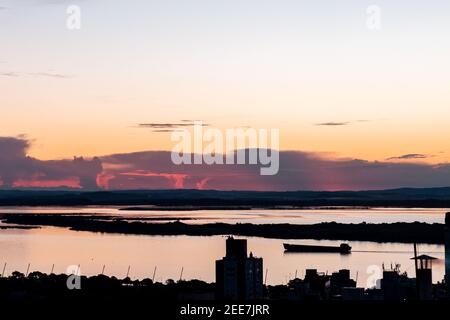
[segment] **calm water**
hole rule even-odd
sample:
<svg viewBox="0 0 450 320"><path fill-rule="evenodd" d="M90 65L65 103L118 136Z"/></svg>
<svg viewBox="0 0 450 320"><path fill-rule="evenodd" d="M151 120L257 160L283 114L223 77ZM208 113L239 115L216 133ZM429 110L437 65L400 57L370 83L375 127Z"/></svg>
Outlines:
<svg viewBox="0 0 450 320"><path fill-rule="evenodd" d="M71 231L63 228L45 227L40 229L24 230L14 229L0 230L0 269L7 261L6 275L15 270L25 272L30 262L30 271L50 272L54 263L54 273L64 273L69 265L81 265L82 274L90 275L99 274L105 264L105 273L123 278L130 264L130 278L151 278L156 265L156 280L179 279L182 266L184 279L195 278L214 282L214 261L224 256L225 246L225 237L153 236L110 234ZM247 238L249 250L256 255L264 258L264 269L268 268L267 284L285 283L296 274L303 277L305 268L316 268L320 271L330 273L341 268L351 269L353 278L358 277L358 286L366 286L368 279L374 271L367 272L367 268L380 267L384 263L387 268L392 264L398 263L410 276L414 277L414 266L411 260L413 247L408 244L388 243L380 244L368 242L351 242L354 251L349 255L329 254L325 253L285 254L282 245L285 240L254 238ZM443 222L446 209L427 209L303 210L287 211L267 210L219 212L215 211L177 212L128 212L120 211L116 208L54 208L48 209L36 208L30 209L1 208L0 213L24 212L35 213L81 213L132 216L196 217L195 223L212 221L266 223L315 223L325 221L350 222L357 223L362 221L379 223L383 222L410 221ZM434 264L433 281L440 281L444 276L443 246L433 245L419 245L419 251L440 258ZM290 243L331 244L335 245L341 243L337 241L291 240Z"/></svg>
<svg viewBox="0 0 450 320"><path fill-rule="evenodd" d="M430 223L444 223L444 213L450 210L445 208L433 209L410 208L406 209L398 208L342 209L325 210L321 209L299 210L229 210L215 211L211 210L197 211L124 211L117 207L60 207L42 208L4 207L0 209L0 214L5 213L42 213L49 214L53 213L76 214L111 215L125 217L143 217L162 218L173 217L175 221L178 218L189 218L194 220L186 220L185 223L209 223L214 222L237 223L254 223L256 224L269 223L315 224L315 223L335 221L342 223L359 223L363 222L372 223L376 223L411 222L418 221Z"/></svg>

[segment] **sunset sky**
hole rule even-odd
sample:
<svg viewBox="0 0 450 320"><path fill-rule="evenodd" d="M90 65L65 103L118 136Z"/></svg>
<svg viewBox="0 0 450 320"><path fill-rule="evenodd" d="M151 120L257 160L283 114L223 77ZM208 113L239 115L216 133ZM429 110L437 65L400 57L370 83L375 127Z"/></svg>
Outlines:
<svg viewBox="0 0 450 320"><path fill-rule="evenodd" d="M400 180L381 183L379 174L372 180L360 177L356 180L338 179L328 174L315 182L295 184L280 177L275 189L355 189L409 186L450 186L450 124L450 2L442 0L418 1L337 1L191 0L150 1L146 0L0 0L0 153L0 181L10 180L9 186L66 186L83 187L80 173L73 173L63 164L75 156L100 157L104 168L88 172L96 177L94 185L102 187L119 175L129 177L114 187L209 187L220 188L221 184L209 176L208 168L190 184L167 175L191 175L170 166L156 168L119 163L116 155L147 151L170 151L173 146L169 132L138 124L167 124L196 119L220 129L239 127L280 129L280 147L283 152L295 151L298 157L317 160L338 175L352 174L327 165L366 161L367 166L380 162L401 175L407 172L417 180ZM48 168L55 159L64 170L31 169L15 165L4 153L16 149L18 159L32 158ZM70 30L66 27L67 7L74 4L81 8L81 30ZM374 4L381 8L381 30L370 30L366 25L368 6ZM272 181L263 183L258 178L246 189L271 189ZM20 172L5 179L6 169ZM152 184L155 177L168 184ZM231 182L224 182L228 189L234 188ZM117 173L124 166L128 169Z"/></svg>

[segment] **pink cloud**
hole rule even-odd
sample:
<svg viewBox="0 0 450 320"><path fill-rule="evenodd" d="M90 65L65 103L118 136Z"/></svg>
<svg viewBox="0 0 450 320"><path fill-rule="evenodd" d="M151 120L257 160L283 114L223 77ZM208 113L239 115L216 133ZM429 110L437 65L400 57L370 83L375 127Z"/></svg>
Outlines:
<svg viewBox="0 0 450 320"><path fill-rule="evenodd" d="M80 157L76 157L71 160L54 160L44 161L28 156L27 153L31 143L25 137L0 137L0 178L2 181L2 187L12 188L47 187L67 187L89 189L97 189L96 175L102 172L102 167L100 159L96 158L90 160Z"/></svg>
<svg viewBox="0 0 450 320"><path fill-rule="evenodd" d="M0 187L5 188L48 188L67 187L87 190L92 189L199 189L277 191L310 190L347 190L384 189L404 187L442 187L450 185L450 164L432 165L411 162L367 161L355 159L334 159L324 155L297 151L280 151L279 174L272 176L260 176L260 165L176 165L172 163L170 151L153 151L117 154L90 159L79 157L72 159L43 161L26 155L31 142L22 137L0 137Z"/></svg>
<svg viewBox="0 0 450 320"><path fill-rule="evenodd" d="M183 174L163 173L158 173L140 170L132 172L127 172L119 173L124 176L137 177L162 177L167 179L173 183L173 187L176 188L183 188L184 186L184 181L188 176L187 174Z"/></svg>
<svg viewBox="0 0 450 320"><path fill-rule="evenodd" d="M65 179L61 180L47 180L43 179L23 180L21 179L14 181L13 186L15 188L59 188L64 187L81 189L79 178L75 177Z"/></svg>
<svg viewBox="0 0 450 320"><path fill-rule="evenodd" d="M109 188L110 181L115 178L115 175L104 171L97 175L96 180L97 186L103 189L104 189L108 190Z"/></svg>

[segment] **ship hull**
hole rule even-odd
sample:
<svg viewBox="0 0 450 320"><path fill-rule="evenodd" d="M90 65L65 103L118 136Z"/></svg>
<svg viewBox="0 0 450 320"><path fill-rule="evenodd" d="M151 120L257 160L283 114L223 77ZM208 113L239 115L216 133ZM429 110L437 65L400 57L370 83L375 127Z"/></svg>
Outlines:
<svg viewBox="0 0 450 320"><path fill-rule="evenodd" d="M344 247L340 246L326 246L304 245L297 245L284 243L284 248L286 252L304 252L315 253L313 252L320 253L332 253L349 254L351 251L351 247L347 246Z"/></svg>

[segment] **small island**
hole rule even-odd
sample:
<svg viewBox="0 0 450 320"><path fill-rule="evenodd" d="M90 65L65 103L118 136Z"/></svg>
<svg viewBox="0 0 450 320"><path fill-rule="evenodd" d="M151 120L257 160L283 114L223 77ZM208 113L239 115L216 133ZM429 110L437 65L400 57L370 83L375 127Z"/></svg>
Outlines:
<svg viewBox="0 0 450 320"><path fill-rule="evenodd" d="M220 223L192 224L184 223L177 219L169 222L147 222L146 218L138 218L138 220L112 216L45 214L3 214L0 218L4 223L10 224L32 226L47 226L66 227L76 231L85 231L111 233L150 235L178 235L201 236L228 235L246 236L279 239L306 239L386 242L444 244L444 224L430 224L421 222L405 223L391 223L371 224L367 223L351 224L346 224L331 222L308 225L287 224L262 224L242 223L232 224Z"/></svg>

